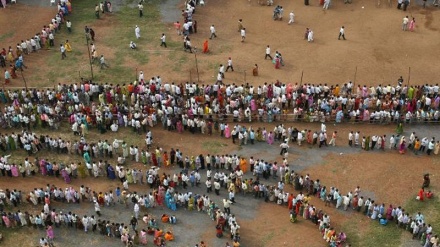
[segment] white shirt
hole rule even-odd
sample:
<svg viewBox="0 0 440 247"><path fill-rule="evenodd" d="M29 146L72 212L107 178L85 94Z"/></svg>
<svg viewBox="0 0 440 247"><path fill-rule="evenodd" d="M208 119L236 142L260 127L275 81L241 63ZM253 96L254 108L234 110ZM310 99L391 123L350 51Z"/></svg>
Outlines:
<svg viewBox="0 0 440 247"><path fill-rule="evenodd" d="M344 28L341 27L340 32L342 35L343 35L345 31Z"/></svg>

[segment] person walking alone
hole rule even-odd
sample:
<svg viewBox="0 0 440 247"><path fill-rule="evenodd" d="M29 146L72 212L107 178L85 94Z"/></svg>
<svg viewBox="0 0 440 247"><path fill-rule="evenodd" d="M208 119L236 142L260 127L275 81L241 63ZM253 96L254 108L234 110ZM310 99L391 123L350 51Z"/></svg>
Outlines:
<svg viewBox="0 0 440 247"><path fill-rule="evenodd" d="M289 20L288 24L290 25L290 24L294 23L294 18L295 16L293 11L291 11L289 15Z"/></svg>
<svg viewBox="0 0 440 247"><path fill-rule="evenodd" d="M328 9L330 4L331 0L325 0L324 2L323 9L326 10Z"/></svg>
<svg viewBox="0 0 440 247"><path fill-rule="evenodd" d="M265 51L265 60L269 57L272 61L273 59L271 55L270 56L271 51L270 47L268 44Z"/></svg>
<svg viewBox="0 0 440 247"><path fill-rule="evenodd" d="M246 28L243 28L241 31L241 42L244 42L246 37Z"/></svg>
<svg viewBox="0 0 440 247"><path fill-rule="evenodd" d="M138 6L139 12L139 16L140 18L143 17L143 6L142 2L139 2Z"/></svg>
<svg viewBox="0 0 440 247"><path fill-rule="evenodd" d="M103 55L101 55L100 60L100 68L103 69L104 67L108 68L110 67L106 64L105 59Z"/></svg>
<svg viewBox="0 0 440 247"><path fill-rule="evenodd" d="M161 48L163 45L166 49L167 48L166 39L166 37L164 33L162 33L162 35L160 39L161 39L161 46L160 44Z"/></svg>
<svg viewBox="0 0 440 247"><path fill-rule="evenodd" d="M227 73L229 69L231 69L233 73L234 71L234 70L231 57L228 58L228 59L226 71Z"/></svg>
<svg viewBox="0 0 440 247"><path fill-rule="evenodd" d="M60 45L61 58L62 60L67 57L66 55L66 51L65 47L61 44Z"/></svg>
<svg viewBox="0 0 440 247"><path fill-rule="evenodd" d="M136 24L135 29L135 34L137 39L139 39L141 37L140 34L140 29Z"/></svg>
<svg viewBox="0 0 440 247"><path fill-rule="evenodd" d="M211 25L210 30L211 36L210 34L210 38L211 40L214 36L216 38L217 37L216 32L214 25Z"/></svg>
<svg viewBox="0 0 440 247"><path fill-rule="evenodd" d="M342 36L343 40L346 40L345 35L345 28L343 25L340 30L338 39L339 41Z"/></svg>

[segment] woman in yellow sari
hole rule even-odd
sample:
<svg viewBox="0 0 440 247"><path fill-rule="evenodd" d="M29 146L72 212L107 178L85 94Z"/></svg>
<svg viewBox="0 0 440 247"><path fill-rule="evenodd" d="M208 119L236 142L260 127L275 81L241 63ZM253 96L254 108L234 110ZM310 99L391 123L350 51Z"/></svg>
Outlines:
<svg viewBox="0 0 440 247"><path fill-rule="evenodd" d="M64 45L65 49L67 52L71 52L72 50L72 48L68 40L66 40Z"/></svg>
<svg viewBox="0 0 440 247"><path fill-rule="evenodd" d="M247 162L245 158L242 158L240 162L240 168L244 174L245 173L247 172Z"/></svg>

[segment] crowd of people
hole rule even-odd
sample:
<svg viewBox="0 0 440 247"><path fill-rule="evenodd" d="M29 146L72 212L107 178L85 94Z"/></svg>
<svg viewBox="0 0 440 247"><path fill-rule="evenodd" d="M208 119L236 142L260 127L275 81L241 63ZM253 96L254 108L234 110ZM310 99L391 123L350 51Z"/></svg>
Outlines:
<svg viewBox="0 0 440 247"><path fill-rule="evenodd" d="M69 85L59 85L54 89L0 90L0 101L6 105L0 116L0 123L3 128L25 129L20 133L5 134L0 137L0 147L5 153L22 148L32 155L44 149L61 154L76 154L84 158L84 163L59 164L46 159L24 160L22 164L9 164L7 154L0 159L0 171L3 176L21 177L37 175L61 177L69 184L72 178L90 176L120 179L122 190L97 193L83 186L77 191L70 187L64 190L50 186L29 192L25 199L33 205L43 204L43 212L34 216L26 212L2 213L2 224L6 226L33 225L37 228L47 227L47 237L39 242L43 246L50 245L54 238L52 226L64 225L119 238L126 245L138 242L145 245L147 234L154 235L154 244L161 247L166 240L174 240L173 233L160 230L153 216L145 215L143 219L148 229L138 232L137 227L140 208L166 206L173 211L182 208L206 212L216 223L216 237L222 237L225 229L229 231L233 247L239 246L240 227L230 209L235 202L237 194L247 194L288 207L292 222L300 215L318 225L325 239L332 246L342 246L347 239L344 233L337 233L330 225L330 217L311 204L311 196L319 197L327 205L334 203L336 208L359 210L382 224L393 221L410 231L427 246L438 245L438 237L432 235L432 228L420 213L413 218L401 208L376 204L369 197L365 202L359 187L345 196L332 186L329 191L316 180L311 180L309 174L304 177L289 169L287 158L289 141L301 145L304 141L311 145L336 145L336 130L328 141L325 123L319 131L301 130L280 124L271 131L261 128L256 129L243 127L238 122L290 120L321 121L383 123L438 122L440 98L438 84L421 86L405 85L401 76L396 85L356 86L351 81L340 85L284 83L278 81L258 86L216 83L202 86L192 83L163 82L159 75L147 80L141 70L135 82L124 84L99 84L85 80ZM160 148L152 149L153 139L150 129L161 122L163 128L172 131L211 134L215 131L241 145L262 141L272 144L278 139L284 158L283 164L251 158L247 160L236 155L203 155L185 156L178 150L165 151ZM134 216L127 225L114 223L93 217L58 213L49 207L51 199L69 202L88 201L94 205L95 211L100 217L100 207L120 202L127 207L132 202ZM17 50L2 51L3 61L15 62L13 70L24 67L22 53L27 54L47 45L53 46L54 33L60 28L71 6L69 1L60 1L57 17L37 36L17 46ZM89 129L96 128L103 134L108 131L116 132L120 127L129 128L139 134L145 134L146 147L130 146L122 140L100 140L96 143L86 141ZM413 133L407 142L404 136L390 136L389 149L399 148L402 153L407 149L438 154L440 142L426 137L420 140ZM364 149L385 149L386 136L361 137L359 132L350 132L349 146L360 146ZM66 118L79 141L41 135L31 132L37 128L57 128ZM197 31L197 22L192 20L196 4L195 0L189 1L184 14L185 49L192 50L188 35ZM181 169L181 173L160 175L155 167L145 171L124 166L127 159L159 167L177 164ZM0 195L2 210L5 203L17 206L22 201L21 191L8 191ZM201 170L206 169L206 194L202 195L190 192L180 193L179 189L201 185ZM144 184L144 179L153 191L142 195L130 193L129 184L136 183ZM222 188L226 189L227 198L221 199L223 210L208 196L214 191L218 197ZM287 184L293 184L295 189L304 191L295 196L284 191ZM276 185L262 184L261 179L280 178ZM161 221L175 223L175 216L162 215ZM249 169L257 178L244 178ZM432 192L422 192L422 196L431 198ZM111 165L111 159L116 159L116 166ZM231 129L228 125L231 121L236 125ZM130 234L129 225L134 233Z"/></svg>
<svg viewBox="0 0 440 247"><path fill-rule="evenodd" d="M82 186L79 188L79 192L71 187L64 190L48 184L45 189L41 188L30 192L26 197L26 201L30 204L36 207L44 205L42 210L33 214L27 211L23 212L20 210L13 212L7 212L3 211L3 206L9 204L16 207L23 202L21 191L0 190L0 203L2 215L1 220L3 226L9 228L22 227L26 226L41 230L46 228L46 237L39 240L41 247L48 246L54 246L54 240L55 236L53 228L65 227L71 229L82 230L86 233L90 232L99 233L104 236L120 239L124 246L134 246L138 244L146 245L148 235L153 235L153 241L156 246L165 246L165 241L174 241L174 236L172 232L160 229L157 222L152 214L144 214L142 221L145 225L145 229L138 230L139 225L138 218L133 216L127 223L120 223L112 222L101 217L101 207L107 207L114 206L118 203L130 197L125 191L115 190L116 196L110 191L104 195L102 192L97 193L89 188ZM67 212L57 211L53 205L54 201L61 203L89 203L94 205L96 215L82 216L71 211ZM176 217L164 214L161 219L163 223L176 224ZM166 221L163 219L167 217Z"/></svg>
<svg viewBox="0 0 440 247"><path fill-rule="evenodd" d="M224 211L230 213L230 205L235 202L235 194L250 194L281 205L288 205L292 215L302 215L316 223L325 214L317 214L316 208L306 206L310 196L316 195L328 205L332 202L339 208L347 209L351 207L364 212L374 219L378 219L385 215L381 210L381 206L375 205L373 200L369 199L365 200L360 194L360 188L355 189L355 193L350 192L343 196L334 186L328 192L326 187L319 184L319 180L311 181L309 174L305 177L290 171L287 156L281 153L285 157L282 164L273 163L251 157L247 160L236 155L205 155L185 156L178 150L171 149L168 156L167 152L158 147L154 150L149 151L149 155L142 159L142 163L154 166L144 174L140 171L135 169L127 169L120 164L116 165L116 172L112 171L111 166L107 161L92 162L91 159L111 159L110 155L112 151L92 148L89 155L88 145L83 136L80 143L84 143L82 147L69 152L83 157L87 166L72 163L70 169L65 167L73 177L87 177L86 167L89 171L89 176L105 176L111 179L119 178L126 193L115 192L117 198L127 195L121 203L128 205L130 197L128 183L144 183L143 178L153 188L157 190L143 196L135 196L140 206L150 207L165 205L172 210L182 207L191 210L195 209L203 211L211 202L208 196L194 195L190 192L184 193L178 193L173 189L180 187L184 189L201 185L201 179L200 170L207 170L205 186L208 194L213 192L213 187L216 195L220 195L220 188L226 188L228 196L224 201ZM44 176L49 175L57 176L58 172L53 172L53 168L57 163L35 159L36 167L26 158L24 167L35 167L28 170L21 165L9 164L7 159L11 156L3 156L1 160L2 175L18 177L20 172L25 176L31 176L40 173ZM19 140L25 140L31 136L37 137L35 133L29 134L24 131L21 137L13 134L9 137L6 147L10 152L17 148L23 148ZM98 198L98 202L110 205L114 197L112 192L95 194L89 188L82 188L89 198ZM336 233L326 225L321 224L320 228L328 241L337 244L345 235ZM127 144L120 140L116 140L115 156L128 158ZM178 165L181 170L179 174L167 174L159 175L157 167L162 167L167 165ZM81 193L69 190L64 192L60 190L57 194L62 198L63 192L67 202L79 200ZM284 191L284 187L292 183L297 190L306 190L308 197L301 193L296 197ZM41 189L29 193L29 201L33 203L43 201L44 197ZM51 146L51 139L56 140L47 136L43 136L44 144L40 144L40 148L46 148L55 152L64 152ZM349 145L366 147L360 144L359 132L357 137L349 133ZM372 139L369 148L385 148L383 142L379 142L380 135ZM269 179L272 177L280 180L275 186L260 184L260 178ZM387 215L386 220L401 218L395 206L393 215ZM420 193L419 198L432 198L432 191ZM284 143L283 130L273 137ZM249 171L254 175L257 179L243 177ZM315 219L305 212L313 212L318 215ZM416 133L412 133L410 140L417 140ZM321 132L326 132L326 125L321 124ZM118 148L120 143L125 144L124 148ZM412 231L416 225L410 223ZM209 216L213 217L213 213L208 211ZM413 148L417 148L417 144L413 144ZM424 223L417 222L421 227ZM108 146L114 146L105 141ZM19 198L20 192L15 192ZM131 158L136 161L135 157Z"/></svg>
<svg viewBox="0 0 440 247"><path fill-rule="evenodd" d="M24 62L24 56L37 52L41 49L49 49L55 47L55 37L56 33L60 32L62 26L65 22L69 33L71 30L71 23L67 18L68 14L72 11L72 6L69 0L60 0L57 5L57 13L50 21L48 25L44 25L41 31L37 33L32 38L24 38L16 44L15 49L11 46L6 50L4 47L0 53L0 65L4 70L4 80L5 84L9 84L12 79L16 79L18 77L16 71L27 67ZM64 49L64 51L71 51L71 45L67 39L64 43L60 44L60 49Z"/></svg>
<svg viewBox="0 0 440 247"><path fill-rule="evenodd" d="M138 81L127 85L97 84L86 81L69 85L58 84L57 88L44 90L30 89L0 91L0 100L6 105L0 119L1 127L34 127L39 126L56 128L62 119L68 117L71 123L79 118L86 128L99 127L102 132L113 129L115 132L119 126L129 126L138 131L144 130L160 121L164 128L181 132L186 129L193 131L218 129L221 122L265 121L270 122L278 120L309 121L334 121L338 122L349 121L375 123L387 123L438 122L440 97L438 93L438 86L403 86L401 89L389 86L368 89L358 86L357 96L350 96L352 84L348 83L341 89L337 86L320 85L316 87L312 85L284 84L279 82L256 87L249 85L227 85L219 84L198 86L194 83L177 84L165 82L159 76L146 80L141 71ZM114 124L114 128L109 128Z"/></svg>

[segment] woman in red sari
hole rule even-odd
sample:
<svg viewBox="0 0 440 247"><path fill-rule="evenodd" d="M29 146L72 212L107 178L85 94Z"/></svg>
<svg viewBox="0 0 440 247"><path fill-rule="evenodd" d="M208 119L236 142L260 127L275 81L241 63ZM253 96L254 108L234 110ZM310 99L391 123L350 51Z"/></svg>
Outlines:
<svg viewBox="0 0 440 247"><path fill-rule="evenodd" d="M418 195L418 199L419 201L423 201L424 199L424 188L421 188L419 191Z"/></svg>
<svg viewBox="0 0 440 247"><path fill-rule="evenodd" d="M206 39L203 44L203 53L207 53L209 50L208 44L208 40Z"/></svg>

